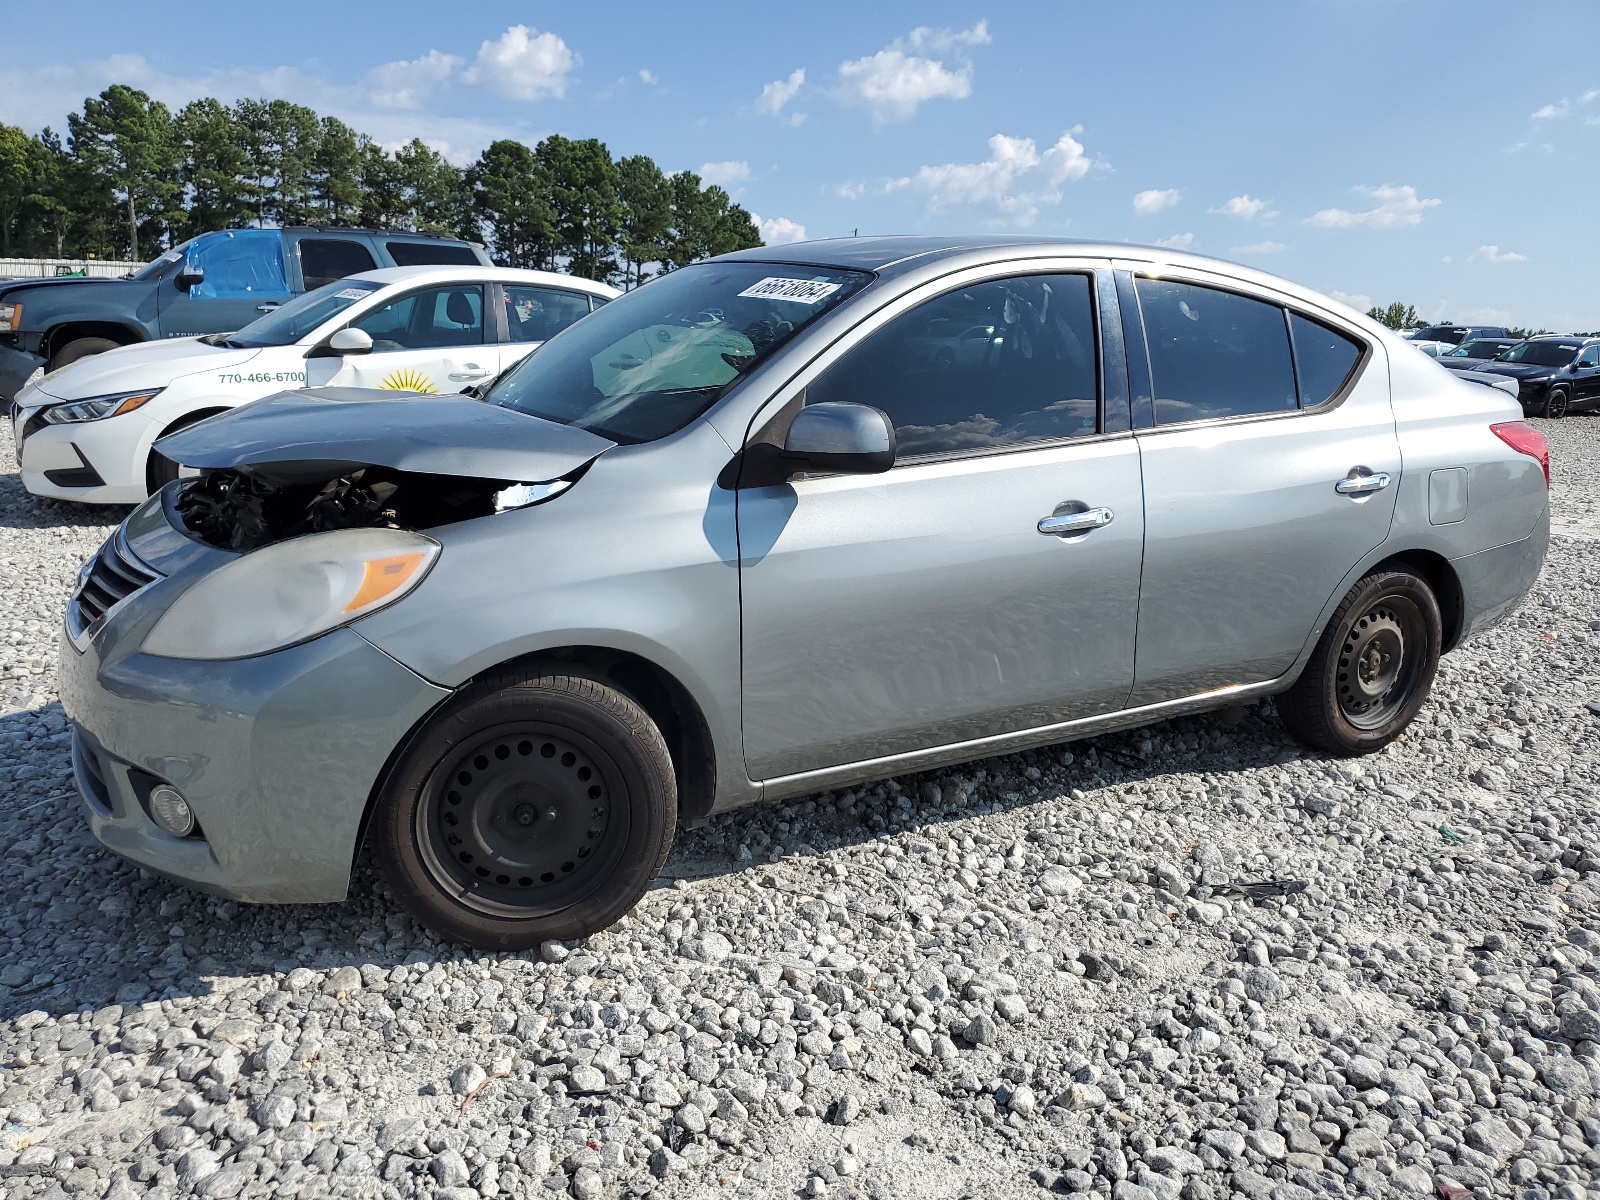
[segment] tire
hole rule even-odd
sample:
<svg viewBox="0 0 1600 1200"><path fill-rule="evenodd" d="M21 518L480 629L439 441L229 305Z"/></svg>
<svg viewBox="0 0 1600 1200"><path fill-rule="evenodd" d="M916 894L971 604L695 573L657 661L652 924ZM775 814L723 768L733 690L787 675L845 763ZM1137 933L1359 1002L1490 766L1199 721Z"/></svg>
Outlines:
<svg viewBox="0 0 1600 1200"><path fill-rule="evenodd" d="M146 479L147 495L153 495L163 487L181 477L181 465L152 449L147 460ZM161 437L174 433L198 423L225 410L211 410L188 414L174 422L161 432Z"/></svg>
<svg viewBox="0 0 1600 1200"><path fill-rule="evenodd" d="M1557 388L1551 390L1547 396L1542 415L1548 419L1560 419L1566 415L1569 405L1569 395L1565 389Z"/></svg>
<svg viewBox="0 0 1600 1200"><path fill-rule="evenodd" d="M1403 732L1428 697L1442 650L1443 625L1437 600L1427 582L1406 570L1385 570L1362 578L1335 610L1299 680L1276 700L1284 725L1296 739L1317 750L1341 756L1369 755L1390 743Z"/></svg>
<svg viewBox="0 0 1600 1200"><path fill-rule="evenodd" d="M109 339L94 337L85 337L70 341L53 354L47 365L47 372L52 372L86 357L119 347L120 343Z"/></svg>
<svg viewBox="0 0 1600 1200"><path fill-rule="evenodd" d="M378 798L373 824L378 862L395 898L419 921L452 941L491 951L524 950L548 941L581 938L608 927L630 911L660 872L676 830L677 796L673 764L659 728L636 702L603 682L580 674L503 670L473 684L424 727L393 768Z"/></svg>

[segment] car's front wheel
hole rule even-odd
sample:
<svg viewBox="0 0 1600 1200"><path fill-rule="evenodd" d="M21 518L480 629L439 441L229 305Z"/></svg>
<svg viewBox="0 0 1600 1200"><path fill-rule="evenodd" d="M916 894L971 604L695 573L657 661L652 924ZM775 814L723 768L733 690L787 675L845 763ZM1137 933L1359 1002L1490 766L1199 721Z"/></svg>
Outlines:
<svg viewBox="0 0 1600 1200"><path fill-rule="evenodd" d="M1548 394L1543 414L1547 419L1558 419L1565 416L1569 405L1569 396L1565 389L1557 388L1551 390Z"/></svg>
<svg viewBox="0 0 1600 1200"><path fill-rule="evenodd" d="M1407 570L1384 570L1362 578L1334 612L1302 674L1292 688L1278 697L1277 706L1284 724L1297 739L1317 749L1344 756L1372 753L1391 742L1404 731L1428 696L1442 652L1443 625L1437 599L1426 581Z"/></svg>
<svg viewBox="0 0 1600 1200"><path fill-rule="evenodd" d="M469 687L426 726L396 764L378 800L373 829L380 866L395 896L418 920L450 939L488 950L522 950L545 942L583 937L608 927L632 909L661 869L675 832L677 799L673 764L659 728L634 700L595 678L552 670L532 673L501 671Z"/></svg>

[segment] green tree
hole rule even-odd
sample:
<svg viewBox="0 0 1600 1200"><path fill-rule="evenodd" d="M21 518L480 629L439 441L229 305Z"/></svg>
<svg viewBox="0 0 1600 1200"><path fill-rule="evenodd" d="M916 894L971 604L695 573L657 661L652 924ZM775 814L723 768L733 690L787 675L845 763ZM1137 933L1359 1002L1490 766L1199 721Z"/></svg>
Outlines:
<svg viewBox="0 0 1600 1200"><path fill-rule="evenodd" d="M141 228L157 240L164 238L169 221L183 219L178 206L181 190L178 174L180 152L169 110L142 91L116 83L97 96L85 99L83 114L69 114L68 126L71 151L86 167L108 178L125 206L127 222L126 250L131 258L138 258Z"/></svg>
<svg viewBox="0 0 1600 1200"><path fill-rule="evenodd" d="M620 160L617 165L618 195L621 213L619 224L618 246L622 260L622 275L624 286L635 287L644 281L643 267L647 264L665 262L668 236L673 224L672 188L656 163L646 155L635 155Z"/></svg>
<svg viewBox="0 0 1600 1200"><path fill-rule="evenodd" d="M505 266L539 269L550 267L555 253L555 230L549 203L549 183L542 164L527 145L513 140L498 140L490 144L466 173L466 186L469 192L474 220L483 231L494 261Z"/></svg>
<svg viewBox="0 0 1600 1200"><path fill-rule="evenodd" d="M347 225L358 217L362 202L362 173L365 149L371 141L335 117L325 117L321 120L318 142L311 159L308 181L309 202L321 224Z"/></svg>
<svg viewBox="0 0 1600 1200"><path fill-rule="evenodd" d="M10 257L23 232L22 225L26 210L26 199L31 190L32 152L31 140L21 128L0 123L0 255Z"/></svg>
<svg viewBox="0 0 1600 1200"><path fill-rule="evenodd" d="M240 100L234 108L249 155L252 180L258 199L257 221L285 225L302 224L310 219L312 208L311 181L314 161L320 143L321 121L312 109L280 100Z"/></svg>
<svg viewBox="0 0 1600 1200"><path fill-rule="evenodd" d="M1375 306L1366 313L1370 318L1396 331L1421 327L1424 323L1418 317L1415 307L1397 301L1384 308Z"/></svg>
<svg viewBox="0 0 1600 1200"><path fill-rule="evenodd" d="M616 269L615 250L622 213L618 192L617 168L604 144L595 139L573 140L551 134L535 148L535 156L546 172L557 253L565 257L571 274L595 280L609 278Z"/></svg>
<svg viewBox="0 0 1600 1200"><path fill-rule="evenodd" d="M183 231L189 235L246 224L256 218L258 198L248 180L253 170L242 127L232 109L213 98L193 100L178 113L174 127L183 154L179 177L186 189L187 211Z"/></svg>
<svg viewBox="0 0 1600 1200"><path fill-rule="evenodd" d="M673 220L667 243L667 265L681 267L702 258L762 245L759 232L747 211L735 204L724 190L716 186L702 187L700 178L692 172L682 171L670 177Z"/></svg>

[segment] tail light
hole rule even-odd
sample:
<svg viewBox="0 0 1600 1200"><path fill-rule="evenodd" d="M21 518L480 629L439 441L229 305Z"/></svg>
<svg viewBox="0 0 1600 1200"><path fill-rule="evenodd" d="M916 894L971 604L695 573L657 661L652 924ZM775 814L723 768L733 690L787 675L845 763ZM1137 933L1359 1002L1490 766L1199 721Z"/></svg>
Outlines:
<svg viewBox="0 0 1600 1200"><path fill-rule="evenodd" d="M1512 421L1490 425L1491 432L1516 451L1537 460L1542 468L1547 488L1550 482L1550 465L1548 445L1543 435L1524 421Z"/></svg>

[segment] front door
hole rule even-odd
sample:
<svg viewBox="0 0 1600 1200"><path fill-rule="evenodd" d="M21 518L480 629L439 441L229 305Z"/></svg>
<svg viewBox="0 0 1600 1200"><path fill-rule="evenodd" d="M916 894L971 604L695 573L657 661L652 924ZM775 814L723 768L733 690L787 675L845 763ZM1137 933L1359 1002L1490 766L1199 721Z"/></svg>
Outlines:
<svg viewBox="0 0 1600 1200"><path fill-rule="evenodd" d="M163 338L237 331L289 298L281 231L265 229L210 233L197 238L186 248L187 265L201 268L205 279L186 292L178 290L169 279L163 282L158 295L159 324Z"/></svg>
<svg viewBox="0 0 1600 1200"><path fill-rule="evenodd" d="M855 401L884 409L896 427L899 459L884 475L807 477L738 493L742 591L745 751L751 778L768 779L1116 710L1131 687L1143 528L1139 452L1132 437L1101 437L1092 276L1063 273L992 280L940 295L888 322L808 386L806 402ZM1041 519L1102 508L1104 524L1063 537L1039 532Z"/></svg>
<svg viewBox="0 0 1600 1200"><path fill-rule="evenodd" d="M485 338L483 285L462 283L432 287L405 294L351 323L374 339L371 354L336 357L315 357L307 360L307 386L346 386L438 394L453 393L491 376L497 368L498 348Z"/></svg>
<svg viewBox="0 0 1600 1200"><path fill-rule="evenodd" d="M1586 405L1592 404L1600 399L1600 342L1586 346L1575 360L1575 370L1573 380L1573 399Z"/></svg>
<svg viewBox="0 0 1600 1200"><path fill-rule="evenodd" d="M1133 705L1276 678L1293 664L1330 597L1354 564L1388 536L1402 468L1383 361L1354 338L1269 301L1172 279L1136 281L1154 388L1153 426L1138 432L1144 467L1146 537Z"/></svg>

